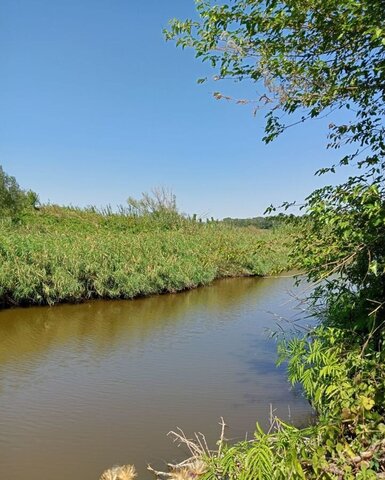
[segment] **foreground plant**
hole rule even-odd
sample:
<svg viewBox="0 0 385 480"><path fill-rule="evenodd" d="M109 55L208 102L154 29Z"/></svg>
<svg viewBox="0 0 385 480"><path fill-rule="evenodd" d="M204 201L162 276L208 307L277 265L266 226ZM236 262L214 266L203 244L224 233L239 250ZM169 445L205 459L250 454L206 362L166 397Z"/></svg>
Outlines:
<svg viewBox="0 0 385 480"><path fill-rule="evenodd" d="M307 480L326 479L330 480L377 479L385 478L385 368L385 351L378 352L366 344L364 352L358 337L352 342L344 330L320 326L301 338L294 338L280 343L280 361L288 361L289 378L293 384L300 383L318 415L316 422L308 427L300 429L283 422L272 415L270 428L266 433L258 425L253 439L232 444L225 441L225 425L223 421L217 449L210 450L202 434L198 434L192 439L188 439L181 431L172 433L176 439L190 449L191 456L181 467L198 459L204 463L206 469L201 478L205 480L277 480L298 479ZM159 479L171 477L168 473L155 472Z"/></svg>
<svg viewBox="0 0 385 480"><path fill-rule="evenodd" d="M136 468L132 465L126 465L120 466L113 467L107 470L101 475L100 480L133 480L137 477Z"/></svg>
<svg viewBox="0 0 385 480"><path fill-rule="evenodd" d="M169 471L165 472L156 470L149 465L147 469L154 474L157 480L196 480L206 478L210 473L210 468L209 463L221 454L221 451L225 444L225 437L224 437L226 425L223 418L220 419L221 431L220 438L218 442L219 450L211 451L203 433L195 433L193 439L189 439L181 428L176 431L171 431L168 435L172 437L175 442L180 446L182 445L187 448L190 453L189 457L178 464L167 464Z"/></svg>

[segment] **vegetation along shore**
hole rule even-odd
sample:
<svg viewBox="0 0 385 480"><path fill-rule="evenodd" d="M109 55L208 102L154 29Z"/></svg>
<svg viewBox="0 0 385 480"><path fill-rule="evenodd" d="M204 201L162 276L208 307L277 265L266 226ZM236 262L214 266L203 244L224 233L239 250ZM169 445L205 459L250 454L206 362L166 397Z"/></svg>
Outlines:
<svg viewBox="0 0 385 480"><path fill-rule="evenodd" d="M289 268L288 250L292 240L293 229L284 226L269 230L260 230L253 228L239 228L219 222L200 222L193 218L184 217L177 212L175 201L171 194L158 191L153 195L145 195L139 200L129 199L129 205L116 214L109 208L98 210L94 208L82 209L71 207L47 206L36 207L37 196L22 190L14 183L13 193L9 190L10 177L2 171L3 190L12 193L7 210L4 206L0 234L0 306L43 304L51 305L61 302L75 302L95 298L133 298L139 296L178 291L208 284L215 279L232 276L276 274Z"/></svg>

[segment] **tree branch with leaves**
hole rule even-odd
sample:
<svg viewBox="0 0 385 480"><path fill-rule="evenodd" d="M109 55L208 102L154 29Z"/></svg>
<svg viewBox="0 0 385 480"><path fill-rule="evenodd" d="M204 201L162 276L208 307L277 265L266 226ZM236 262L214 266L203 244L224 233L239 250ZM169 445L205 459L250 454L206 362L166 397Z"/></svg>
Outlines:
<svg viewBox="0 0 385 480"><path fill-rule="evenodd" d="M352 165L357 172L340 185L328 185L313 192L302 207L310 219L306 232L297 239L295 254L298 264L306 269L309 279L316 280L335 275L329 282L319 284L316 296L325 295L331 303L344 292L352 305L344 321L355 322L356 327L368 331L383 323L385 312L383 307L374 309L373 305L384 305L385 297L385 61L385 21L383 0L230 0L225 3L206 0L197 0L198 20L172 20L165 34L168 40L174 40L181 48L192 47L198 58L212 65L215 80L228 79L251 82L253 93L248 100L239 101L256 104L257 112L264 111L265 129L264 141L268 144L290 126L300 124L312 118L319 118L343 110L346 121L342 124L330 123L327 147L333 149L341 149L342 155L338 164L321 168L316 174L334 173L339 166ZM216 98L231 98L224 93L215 91Z"/></svg>

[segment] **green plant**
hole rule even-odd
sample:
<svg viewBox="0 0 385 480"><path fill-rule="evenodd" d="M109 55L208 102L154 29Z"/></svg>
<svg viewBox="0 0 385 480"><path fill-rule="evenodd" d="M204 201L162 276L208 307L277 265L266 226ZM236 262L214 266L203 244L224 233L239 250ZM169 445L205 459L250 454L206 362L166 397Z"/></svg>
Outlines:
<svg viewBox="0 0 385 480"><path fill-rule="evenodd" d="M0 219L9 218L12 220L18 220L22 212L31 207L35 207L38 202L38 198L37 194L31 191L25 191L21 189L16 180L15 177L6 174L0 165Z"/></svg>
<svg viewBox="0 0 385 480"><path fill-rule="evenodd" d="M308 280L315 282L315 288L309 299L311 309L315 308L322 324L306 335L281 344L280 350L288 361L289 377L293 383L299 382L318 415L317 424L304 430L297 430L278 422L274 433L266 434L257 429L255 441L228 447L225 455L217 451L208 478L238 479L269 478L299 478L362 479L383 478L385 474L384 412L385 394L384 344L385 316L385 27L382 0L231 0L225 3L205 0L197 2L198 20L173 20L165 35L183 48L192 47L199 58L210 63L216 71L215 80L228 79L249 82L261 92L258 99L237 100L241 104L255 103L255 114L265 111L265 142L269 143L289 127L313 118L331 115L337 110L343 110L343 122L329 124L329 148L345 149L338 164L319 169L318 174L334 173L339 166L355 166L355 171L341 185L329 185L315 191L306 199L304 224L294 243L293 260L304 271ZM214 98L232 100L229 96L217 91Z"/></svg>
<svg viewBox="0 0 385 480"><path fill-rule="evenodd" d="M385 425L384 421L385 373L383 367L385 355L369 348L367 352L363 351L358 336L352 340L346 330L321 326L301 338L293 338L279 344L280 362L288 361L289 380L294 384L300 383L319 416L313 425L299 429L272 416L270 430L266 433L257 425L253 438L231 445L224 440L224 425L222 421L222 433L215 450L209 450L198 434L194 443L179 433L174 433L178 441L187 445L195 458L202 459L207 469L199 478L206 480L285 480L289 479L316 480L323 479L331 480L376 479L383 478L385 473Z"/></svg>
<svg viewBox="0 0 385 480"><path fill-rule="evenodd" d="M355 164L359 171L341 185L325 187L312 192L303 207L310 218L309 227L298 239L295 251L296 258L312 280L328 279L327 284L320 284L317 294L334 301L337 296L348 291L355 300L345 322L349 328L353 322L379 335L385 320L385 186L385 123L385 26L383 18L383 2L379 0L309 0L301 2L289 0L232 0L225 2L197 1L198 20L172 20L166 38L176 40L177 46L194 48L197 57L209 62L216 71L216 80L230 79L255 83L262 92L256 103L256 112L265 111L265 142L269 143L290 126L323 115L331 115L337 110L343 110L345 121L337 125L331 121L329 127L329 148L346 148L339 163L319 170L318 174L333 173L338 166ZM216 98L230 98L217 91Z"/></svg>
<svg viewBox="0 0 385 480"><path fill-rule="evenodd" d="M192 221L180 216L172 222L170 217L146 215L134 217L126 214L102 213L89 209L66 208L54 206L43 206L37 211L30 211L21 224L4 225L0 232L0 305L52 304L67 301L73 302L93 298L130 298L158 293L174 292L207 284L216 278L244 275L263 275L278 272L289 268L288 249L293 237L293 231L284 230L262 234L257 232L215 223L206 224Z"/></svg>

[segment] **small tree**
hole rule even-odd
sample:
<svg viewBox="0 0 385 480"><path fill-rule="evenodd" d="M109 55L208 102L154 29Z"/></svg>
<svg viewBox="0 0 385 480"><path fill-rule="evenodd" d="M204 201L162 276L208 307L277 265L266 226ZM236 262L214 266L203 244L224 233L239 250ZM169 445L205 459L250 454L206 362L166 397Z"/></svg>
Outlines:
<svg viewBox="0 0 385 480"><path fill-rule="evenodd" d="M16 219L25 208L35 207L38 201L38 197L36 193L32 191L25 191L21 189L16 180L15 177L6 174L0 165L0 218L8 217L14 219Z"/></svg>
<svg viewBox="0 0 385 480"><path fill-rule="evenodd" d="M178 213L176 202L176 197L171 190L164 187L156 187L151 190L151 193L142 193L142 198L136 199L130 196L127 200L129 210L134 216L155 215L167 213L176 214Z"/></svg>
<svg viewBox="0 0 385 480"><path fill-rule="evenodd" d="M127 201L129 214L135 217L140 217L145 221L149 221L154 229L156 223L156 227L167 230L177 228L186 222L186 220L183 215L179 213L176 203L176 198L172 191L164 187L156 187L151 190L151 193L142 193L142 197L138 199L131 197L129 197Z"/></svg>

